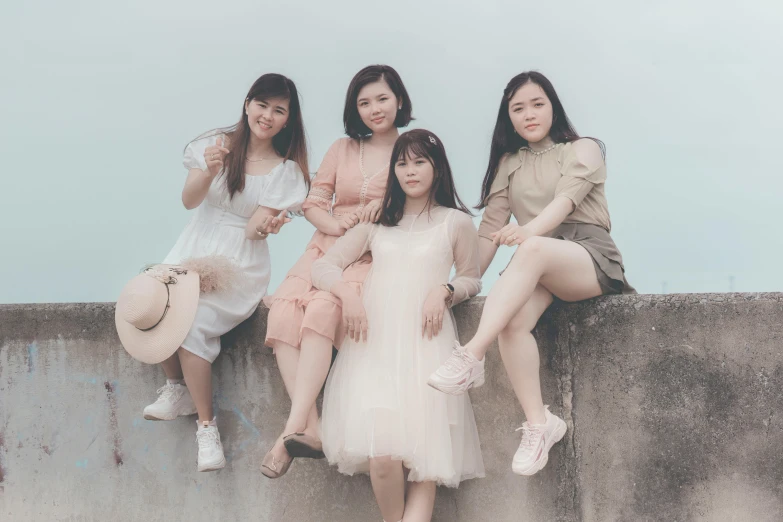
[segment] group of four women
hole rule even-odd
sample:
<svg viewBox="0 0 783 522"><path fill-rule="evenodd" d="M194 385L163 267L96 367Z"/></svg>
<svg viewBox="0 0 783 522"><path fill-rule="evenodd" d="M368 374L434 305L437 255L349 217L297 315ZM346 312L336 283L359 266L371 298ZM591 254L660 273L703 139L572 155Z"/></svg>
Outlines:
<svg viewBox="0 0 783 522"><path fill-rule="evenodd" d="M544 406L539 379L539 354L532 330L554 297L573 302L605 294L634 292L625 279L622 259L609 234L611 227L604 190L606 171L601 141L578 138L551 83L538 72L521 73L509 82L501 99L479 206L485 210L478 232L457 193L443 143L435 133L420 129L398 134L412 119L412 103L399 74L389 66L375 65L359 70L348 87L344 112L345 137L332 144L311 183L298 93L292 80L278 74L266 74L252 84L236 126L207 133L186 146L184 164L189 170L182 196L184 206L197 211L164 263L175 264L193 256L221 255L230 258L242 274L241 286L200 296L195 321L179 350L162 364L167 379L156 402L144 409L144 418L165 420L198 413L198 470L220 469L226 464L212 408L211 365L220 351L220 336L250 316L265 296L271 272L266 236L280 232L292 212L301 212L317 229L302 255L274 294L264 299L270 309L265 344L273 349L292 406L286 423L263 462L261 472L269 478L283 477L295 457L326 458L343 473L368 472L382 516L387 521L430 520L437 485L456 486L463 480L485 475L479 439L467 390L484 382L484 356L495 338L516 395L527 418L511 469L520 475L532 475L545 466L551 446L563 437L567 424ZM460 346L450 308L480 293L482 277L500 246L516 247L513 257L487 296L476 335ZM321 421L315 400L326 381ZM333 346L340 350L332 365Z"/></svg>

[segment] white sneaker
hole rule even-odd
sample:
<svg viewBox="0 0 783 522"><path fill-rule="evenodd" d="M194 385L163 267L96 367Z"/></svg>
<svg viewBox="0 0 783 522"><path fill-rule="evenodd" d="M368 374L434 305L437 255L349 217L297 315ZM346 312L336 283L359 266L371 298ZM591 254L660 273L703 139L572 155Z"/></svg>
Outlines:
<svg viewBox="0 0 783 522"><path fill-rule="evenodd" d="M144 408L143 413L144 418L150 420L173 420L179 416L192 415L196 413L196 407L186 386L182 384L176 384L168 381L165 385L157 390L159 397L154 403Z"/></svg>
<svg viewBox="0 0 783 522"><path fill-rule="evenodd" d="M214 471L223 468L226 463L219 432L216 425L211 424L206 426L199 425L196 437L198 444L198 472Z"/></svg>
<svg viewBox="0 0 783 522"><path fill-rule="evenodd" d="M515 474L530 476L544 468L548 461L548 453L552 446L563 438L567 430L567 426L564 420L549 412L547 405L545 411L546 423L534 425L526 422L515 431L522 431L523 435L519 447L514 456L512 463L512 470Z"/></svg>
<svg viewBox="0 0 783 522"><path fill-rule="evenodd" d="M455 347L450 357L436 371L432 373L427 382L428 385L444 393L452 395L461 395L471 388L476 388L484 384L484 360L480 361L462 347L455 341Z"/></svg>

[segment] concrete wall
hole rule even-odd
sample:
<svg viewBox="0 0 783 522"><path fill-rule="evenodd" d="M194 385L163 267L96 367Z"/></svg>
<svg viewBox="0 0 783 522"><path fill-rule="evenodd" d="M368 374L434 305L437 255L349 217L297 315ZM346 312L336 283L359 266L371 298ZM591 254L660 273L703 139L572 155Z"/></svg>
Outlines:
<svg viewBox="0 0 783 522"><path fill-rule="evenodd" d="M783 294L609 296L581 304L555 306L544 318L536 333L541 345L544 397L570 425L565 439L552 450L547 468L532 478L513 476L509 464L519 440L514 430L523 420L496 350L489 352L487 384L472 393L488 477L464 483L458 490L439 489L435 521L510 521L783 520ZM229 465L218 473L198 473L195 469L195 426L192 418L166 422L144 421L140 413L163 381L162 370L135 362L125 354L113 329L113 306L106 304L0 305L0 521L151 520L380 521L367 477L344 477L320 461L297 460L285 478L272 482L257 472L264 454L279 433L289 404L272 355L261 347L266 317L264 309L224 339L224 351L215 364L216 406ZM477 298L456 310L463 338L476 328L483 300Z"/></svg>

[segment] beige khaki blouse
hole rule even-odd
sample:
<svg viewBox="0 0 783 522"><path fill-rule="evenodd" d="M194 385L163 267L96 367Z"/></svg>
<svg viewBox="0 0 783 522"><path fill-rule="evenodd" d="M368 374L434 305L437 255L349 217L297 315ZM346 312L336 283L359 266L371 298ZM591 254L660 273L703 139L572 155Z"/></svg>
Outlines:
<svg viewBox="0 0 783 522"><path fill-rule="evenodd" d="M563 143L541 153L536 153L525 146L515 153L507 153L501 160L489 195L485 201L486 206L478 232L480 237L491 239L490 235L509 223L512 213L519 225L525 225L539 215L556 197L563 196L568 198L574 203L575 209L562 223L586 223L600 226L609 232L611 225L604 188L606 177L606 166L602 160L597 166L589 167L575 150L574 143Z"/></svg>

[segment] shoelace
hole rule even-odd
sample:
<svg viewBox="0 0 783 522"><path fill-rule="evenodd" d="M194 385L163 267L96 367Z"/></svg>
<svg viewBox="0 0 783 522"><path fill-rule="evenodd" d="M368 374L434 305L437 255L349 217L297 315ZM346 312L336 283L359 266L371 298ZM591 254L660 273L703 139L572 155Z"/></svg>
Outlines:
<svg viewBox="0 0 783 522"><path fill-rule="evenodd" d="M204 429L197 432L197 440L199 449L205 449L212 445L217 443L219 439L218 438L217 430L208 429Z"/></svg>
<svg viewBox="0 0 783 522"><path fill-rule="evenodd" d="M176 389L174 384L167 383L156 391L159 396L158 401L163 400L171 401Z"/></svg>
<svg viewBox="0 0 783 522"><path fill-rule="evenodd" d="M514 431L523 431L522 439L519 446L529 450L533 449L538 445L544 430L544 426L536 426L530 425L526 422L520 427Z"/></svg>
<svg viewBox="0 0 783 522"><path fill-rule="evenodd" d="M454 350L451 355L444 364L446 368L452 371L457 372L462 370L472 362L471 358L467 352L460 351L458 350Z"/></svg>

